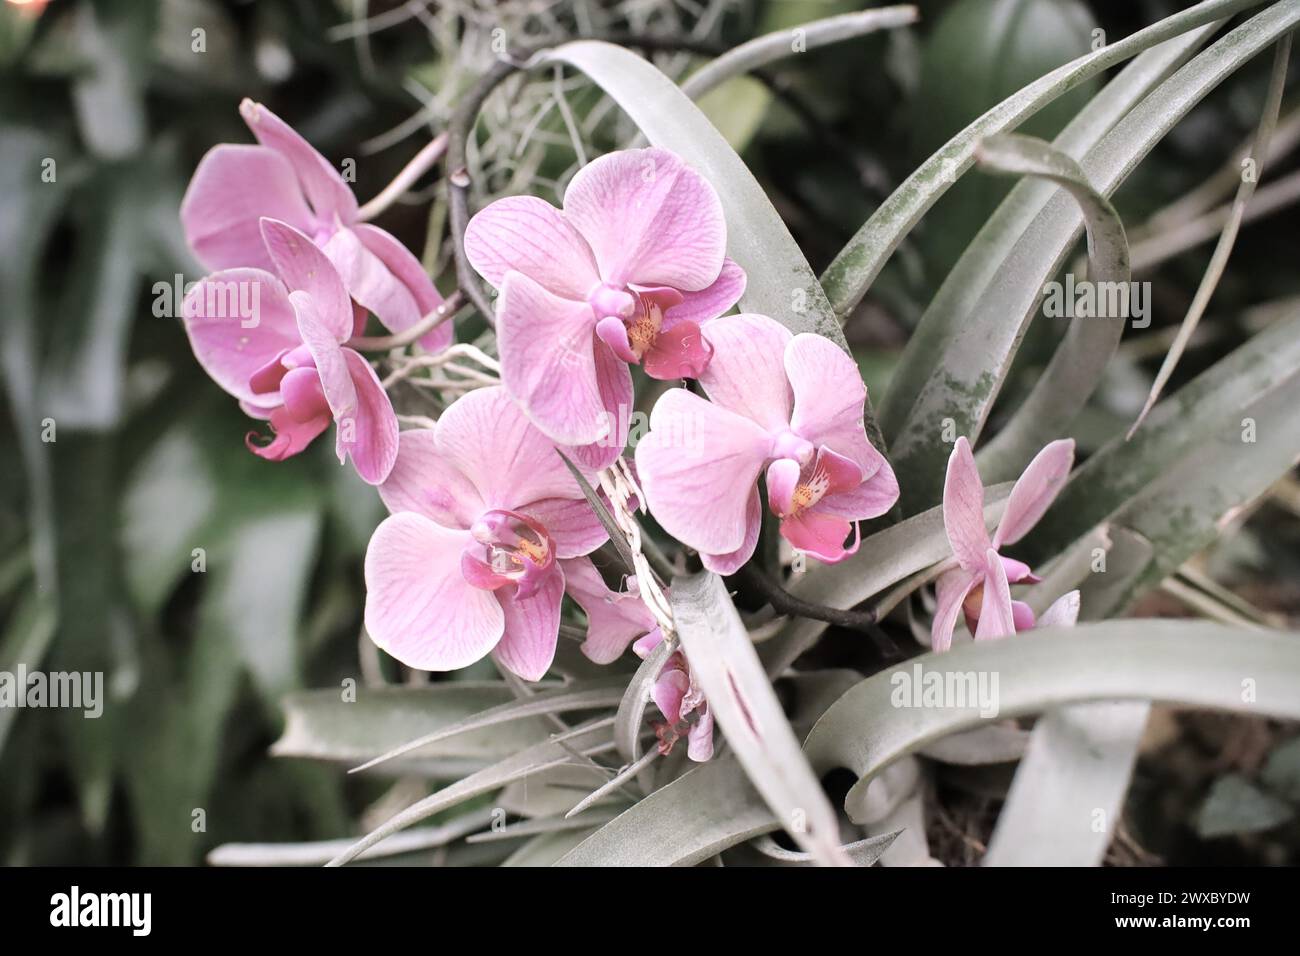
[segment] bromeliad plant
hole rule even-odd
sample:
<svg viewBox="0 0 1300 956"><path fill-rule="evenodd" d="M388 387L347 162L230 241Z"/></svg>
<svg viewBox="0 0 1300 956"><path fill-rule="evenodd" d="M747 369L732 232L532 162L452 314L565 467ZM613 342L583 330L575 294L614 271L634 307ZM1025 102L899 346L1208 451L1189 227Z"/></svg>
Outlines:
<svg viewBox="0 0 1300 956"><path fill-rule="evenodd" d="M1130 441L1118 434L1074 470L1074 430L1124 324L1078 317L1057 356L1069 373L1005 418L983 468L974 454L1040 292L1086 226L1090 276L1128 281L1128 240L1107 197L1170 127L1232 69L1274 44L1278 59L1255 150L1266 148L1300 1L1209 0L1062 66L970 124L893 192L818 280L745 164L672 80L624 46L587 40L514 52L465 96L451 124L386 196L444 157L458 290L444 300L414 255L376 226L331 164L268 108L246 101L240 110L260 145L219 145L199 165L180 214L193 251L215 271L187 296L184 324L202 367L272 434L249 449L276 462L302 452L333 423L338 454L378 491L390 513L372 534L365 562L367 636L410 671L407 687L363 688L354 704L325 691L291 697L281 753L366 761L365 769L451 782L398 813L333 860L399 851L385 838L484 793L520 818L518 862L688 863L749 850L748 860L789 861L764 834L782 829L816 863L927 862L922 779L911 755L947 734L970 761L1019 759L1031 735L1008 721L1089 700L1137 696L1236 708L1238 672L1278 675L1250 705L1258 713L1300 718L1300 644L1277 635L1125 622L1124 609L1210 540L1218 523L1287 472L1300 448L1297 323L1274 326L1155 408ZM617 102L653 146L618 149L579 165L558 207L533 194L488 198L468 159L479 107L514 70L575 67ZM914 334L877 419L839 326L919 218L977 160L989 171L1026 176L960 261ZM993 839L996 862L1097 863L1105 851L1132 760L1092 769L1059 812L1067 833L1052 851L1027 837L1046 810L1032 799L1043 773L1031 747ZM903 714L888 690L916 667L942 673L995 670L1002 680L996 718L955 699ZM1132 59L1054 144L1006 133L1073 85ZM808 23L797 34L812 47L912 20L910 7ZM718 57L694 88L783 57L795 35L785 31ZM856 672L804 663L831 626L855 648ZM1234 448L1231 468L1207 467L1206 450L1225 443L1245 415L1269 438ZM843 808L833 806L818 780L837 766L860 776ZM419 830L436 847L487 826L464 810L463 825ZM911 780L886 811L864 797L868 781ZM910 642L905 617L919 618L932 653ZM490 658L500 681L459 680ZM888 669L879 649L919 659ZM488 760L492 739L516 742ZM1107 807L1104 833L1088 823ZM1122 729L1135 746L1142 722Z"/></svg>

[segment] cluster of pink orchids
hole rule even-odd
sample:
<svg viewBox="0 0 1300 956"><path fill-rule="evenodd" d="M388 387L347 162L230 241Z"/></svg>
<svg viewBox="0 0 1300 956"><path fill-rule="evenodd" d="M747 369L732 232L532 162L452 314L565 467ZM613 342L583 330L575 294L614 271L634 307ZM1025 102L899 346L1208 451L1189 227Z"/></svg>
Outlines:
<svg viewBox="0 0 1300 956"><path fill-rule="evenodd" d="M526 680L540 680L553 663L565 593L587 613L585 654L596 663L610 663L632 648L643 657L664 637L630 578L622 591L608 588L589 556L608 536L558 452L562 450L589 480L623 454L634 396L631 365L664 382L694 379L707 397L680 386L659 397L634 457L644 502L662 526L719 574L733 574L754 554L762 521L760 477L781 534L793 547L828 563L843 560L860 546L858 522L885 514L899 498L894 472L864 431L865 386L853 360L827 338L791 332L766 315L727 315L746 288L744 270L726 257L726 222L714 187L673 153L653 147L612 153L587 164L569 184L562 209L527 195L497 200L471 219L464 247L472 266L499 291L495 319L502 384L469 391L449 406L434 427L403 430L373 366L348 344L363 332L370 315L394 334L412 329L443 302L422 266L392 235L363 221L349 184L321 154L267 108L245 100L240 109L258 144L217 146L202 159L181 207L188 242L210 273L185 298L184 323L199 364L271 434L245 439L252 452L277 462L298 453L334 424L337 454L378 490L391 514L374 532L365 560L367 630L376 644L410 667L439 672L465 667L491 654L500 666ZM1045 511L1071 469L1073 443L1057 441L1043 450L1017 483L992 540L984 523L983 488L964 437L950 460L943 512L957 565L939 578L933 646L947 649L961 609L976 639L1008 635L1035 625L1031 610L1010 597L1009 584L1036 580L1026 566L997 552L1022 537ZM693 760L712 754L712 718L680 650L671 656L654 689L664 746L684 735ZM418 339L419 348L434 354L451 345L452 327L446 322ZM1077 615L1077 595L1068 595L1043 617L1059 624Z"/></svg>

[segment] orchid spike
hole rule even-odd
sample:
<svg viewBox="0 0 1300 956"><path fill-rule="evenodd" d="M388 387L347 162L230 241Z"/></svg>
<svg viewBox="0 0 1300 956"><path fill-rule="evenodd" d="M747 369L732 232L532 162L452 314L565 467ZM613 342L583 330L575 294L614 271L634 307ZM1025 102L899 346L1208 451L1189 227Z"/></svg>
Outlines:
<svg viewBox="0 0 1300 956"><path fill-rule="evenodd" d="M270 271L274 268L262 244L258 221L269 217L289 224L322 248L340 275L351 297L393 333L406 331L443 302L419 260L388 232L358 220L357 200L340 173L314 147L266 107L245 98L238 109L259 144L220 144L201 159L181 204L180 217L188 243L201 264L213 270L247 267ZM420 345L429 352L441 351L451 342L452 328L446 322L420 337ZM361 313L354 334L362 334L365 313Z"/></svg>
<svg viewBox="0 0 1300 956"><path fill-rule="evenodd" d="M373 642L404 663L420 670L445 671L466 667L490 653L504 667L525 680L539 680L550 668L556 648L568 560L591 553L607 539L607 534L550 441L536 429L500 386L474 390L452 403L433 428L402 431L396 465L379 492L392 514L373 533L364 563L367 594L364 622Z"/></svg>
<svg viewBox="0 0 1300 956"><path fill-rule="evenodd" d="M329 261L308 237L287 223L264 218L259 225L266 256L276 274L256 268L229 269L204 277L186 296L183 311L184 325L197 360L219 386L236 398L248 416L269 422L274 438L265 445L254 443L252 432L245 441L252 452L275 462L297 454L334 422L337 426L336 451L341 462L350 456L359 475L373 485L385 480L393 466L398 446L398 425L391 403L372 367L360 354L342 344L350 337L354 322L353 308L341 280Z"/></svg>
<svg viewBox="0 0 1300 956"><path fill-rule="evenodd" d="M581 460L590 468L605 468L622 451L633 397L629 364L639 363L649 376L667 380L698 376L709 360L709 347L699 334L702 324L726 312L737 302L745 287L744 271L725 257L726 229L720 201L712 186L671 151L651 148L610 153L581 168L568 186L562 212L540 198L521 196L497 200L471 219L465 235L465 251L474 268L500 291L496 320L504 384L542 430L560 444L588 447Z"/></svg>
<svg viewBox="0 0 1300 956"><path fill-rule="evenodd" d="M667 391L652 409L649 432L637 445L636 464L649 509L667 532L699 552L707 569L731 575L753 555L762 521L758 477L766 471L768 507L780 520L780 532L794 547L830 564L856 551L858 541L845 545L857 522L886 513L898 498L898 485L890 465L867 439L863 418L867 391L854 361L830 340L811 334L794 335L769 317L745 314L714 320L702 332L714 355L700 379L709 401L681 388Z"/></svg>
<svg viewBox="0 0 1300 956"><path fill-rule="evenodd" d="M932 647L938 652L950 648L958 614L963 612L969 629L977 640L1011 635L1035 626L1033 611L1025 603L1011 599L1010 584L1035 582L1039 580L1025 563L1000 555L1000 548L1020 540L1034 527L1060 492L1073 465L1074 443L1071 439L1058 440L1044 447L1026 468L1014 486L997 529L990 540L984 520L984 488L967 438L959 436L949 459L943 495L943 515L947 536L959 566L941 575L936 583L937 606L932 626Z"/></svg>

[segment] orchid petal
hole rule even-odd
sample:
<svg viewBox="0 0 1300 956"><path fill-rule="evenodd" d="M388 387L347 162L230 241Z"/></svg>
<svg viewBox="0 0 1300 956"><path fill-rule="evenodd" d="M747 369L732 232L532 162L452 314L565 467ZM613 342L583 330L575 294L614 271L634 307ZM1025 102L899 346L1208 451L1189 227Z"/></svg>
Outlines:
<svg viewBox="0 0 1300 956"><path fill-rule="evenodd" d="M641 361L642 368L649 377L659 380L694 379L701 375L711 359L713 353L711 345L705 340L698 324L688 320L680 320L668 328L661 328L651 345L646 351Z"/></svg>
<svg viewBox="0 0 1300 956"><path fill-rule="evenodd" d="M703 566L708 570L723 576L734 574L753 556L761 530L762 520L762 507L759 489L755 486L752 490L745 510L745 535L740 547L730 552L722 553L701 552L700 556Z"/></svg>
<svg viewBox="0 0 1300 956"><path fill-rule="evenodd" d="M657 628L655 620L637 594L616 592L606 586L598 571L589 559L583 558L562 562L567 592L587 615L587 636L581 647L583 654L597 664L608 664L622 656L634 641Z"/></svg>
<svg viewBox="0 0 1300 956"><path fill-rule="evenodd" d="M301 344L295 313L284 285L272 274L259 269L231 269L210 275L199 281L186 296L182 308L185 330L196 358L208 375L227 393L254 406L275 406L279 399L255 392L250 382L254 375L285 353ZM248 315L240 315L242 303L250 306Z"/></svg>
<svg viewBox="0 0 1300 956"><path fill-rule="evenodd" d="M855 530L855 525L844 517L807 510L795 516L782 518L779 527L780 534L795 548L812 556L825 563L835 563L856 552L858 545L857 539L852 546L846 547L844 543L850 532Z"/></svg>
<svg viewBox="0 0 1300 956"><path fill-rule="evenodd" d="M600 282L595 260L586 241L558 210L538 197L517 196L497 200L472 217L465 231L464 246L470 263L488 282L499 289L508 271L519 271L555 295L584 302L592 288Z"/></svg>
<svg viewBox="0 0 1300 956"><path fill-rule="evenodd" d="M658 148L620 151L602 156L579 170L568 186L564 200L564 217L583 235L594 254L602 279L614 285L670 286L681 291L702 291L719 277L726 246L726 226L720 199L711 185L672 152Z"/></svg>
<svg viewBox="0 0 1300 956"><path fill-rule="evenodd" d="M312 214L303 198L293 169L279 153L261 146L222 144L210 149L199 162L181 203L180 218L187 242L198 260L209 269L252 267L269 270L274 268L262 242L259 219L266 216L285 221L303 229L311 228Z"/></svg>
<svg viewBox="0 0 1300 956"><path fill-rule="evenodd" d="M240 114L260 143L282 155L292 167L300 184L318 219L328 221L338 218L345 226L356 220L358 206L354 195L336 168L300 135L269 109L246 98L240 105Z"/></svg>
<svg viewBox="0 0 1300 956"><path fill-rule="evenodd" d="M969 571L977 572L982 570L989 541L983 513L983 487L968 440L962 436L957 439L948 463L943 496L943 515L948 540L961 566Z"/></svg>
<svg viewBox="0 0 1300 956"><path fill-rule="evenodd" d="M803 333L794 337L785 348L783 358L794 400L789 424L795 433L817 445L824 445L858 463L866 479L886 464L884 458L870 443L864 427L864 410L867 392L856 363L838 345L821 336Z"/></svg>
<svg viewBox="0 0 1300 956"><path fill-rule="evenodd" d="M581 498L581 490L557 453L552 442L532 425L521 409L500 386L474 390L458 399L443 414L435 431L438 451L474 484L488 509L513 510L544 498Z"/></svg>
<svg viewBox="0 0 1300 956"><path fill-rule="evenodd" d="M1050 605L1037 621L1036 626L1040 628L1074 626L1077 622L1080 611L1080 590L1073 590L1063 595Z"/></svg>
<svg viewBox="0 0 1300 956"><path fill-rule="evenodd" d="M608 534L599 518L584 497L572 498L547 498L518 506L517 510L545 527L555 546L556 557L570 559L586 555L597 549L608 540Z"/></svg>
<svg viewBox="0 0 1300 956"><path fill-rule="evenodd" d="M954 630L964 602L967 596L980 580L980 576L959 568L941 574L936 583L936 606L931 631L932 649L936 652L947 651L951 645Z"/></svg>
<svg viewBox="0 0 1300 956"><path fill-rule="evenodd" d="M723 263L722 270L712 284L700 291L683 293L681 302L665 311L663 327L666 331L680 322L689 321L701 325L728 312L740 299L746 287L747 279L744 270L728 257Z"/></svg>
<svg viewBox="0 0 1300 956"><path fill-rule="evenodd" d="M465 667L485 657L501 639L506 617L494 593L474 588L463 577L460 570L461 553L470 539L468 532L445 529L422 515L403 512L383 520L372 537L365 557L366 603L364 624L374 643L404 664L421 670L446 671Z"/></svg>
<svg viewBox="0 0 1300 956"><path fill-rule="evenodd" d="M504 616L504 632L501 640L493 650L493 657L501 666L524 680L536 681L545 676L553 661L557 645L562 602L565 586L564 574L557 564L538 584L537 590L527 598L520 598L514 588L497 591Z"/></svg>
<svg viewBox="0 0 1300 956"><path fill-rule="evenodd" d="M1062 439L1048 444L1036 455L1014 485L993 540L995 548L1012 544L1024 537L1038 522L1062 489L1072 468L1075 445L1073 439Z"/></svg>
<svg viewBox="0 0 1300 956"><path fill-rule="evenodd" d="M1007 577L999 556L995 550L990 548L986 550L984 565L985 574L983 596L977 626L973 636L976 641L1010 636L1016 634L1015 617Z"/></svg>
<svg viewBox="0 0 1300 956"><path fill-rule="evenodd" d="M301 291L313 300L317 321L341 344L351 336L353 325L353 309L347 290L337 271L323 251L301 232L285 222L264 218L261 222L262 235L268 252L287 288L292 292Z"/></svg>
<svg viewBox="0 0 1300 956"><path fill-rule="evenodd" d="M497 329L503 381L540 429L562 445L586 445L608 437L612 426L607 419L596 366L593 312L586 304L558 297L522 273L512 271L504 278L498 302Z"/></svg>
<svg viewBox="0 0 1300 956"><path fill-rule="evenodd" d="M789 428L793 399L782 358L786 346L792 337L788 330L770 318L752 314L742 314L717 319L704 325L701 332L714 354L699 380L712 401L757 423L770 433L775 434Z"/></svg>
<svg viewBox="0 0 1300 956"><path fill-rule="evenodd" d="M650 416L650 432L637 444L636 459L641 485L651 511L666 531L685 544L702 552L724 554L740 548L747 537L749 503L767 455L769 439L764 431L748 419L682 389L671 389L658 400Z"/></svg>
<svg viewBox="0 0 1300 956"><path fill-rule="evenodd" d="M385 481L393 469L398 452L399 442L398 422L389 398L374 370L360 354L348 347L341 349L357 395L356 414L350 433L346 421L339 422L339 432L336 447L340 454L350 454L354 466L363 480L372 485L378 485Z"/></svg>
<svg viewBox="0 0 1300 956"><path fill-rule="evenodd" d="M324 244L323 251L335 268L348 293L357 303L376 316L384 327L393 332L400 332L418 323L423 315L410 289L394 275L380 257L370 250L353 230L344 228L339 230Z"/></svg>
<svg viewBox="0 0 1300 956"><path fill-rule="evenodd" d="M437 449L436 429L412 429L400 432L397 457L387 478L379 487L380 496L391 513L410 511L425 515L444 527L468 529L475 519L488 509L475 485Z"/></svg>

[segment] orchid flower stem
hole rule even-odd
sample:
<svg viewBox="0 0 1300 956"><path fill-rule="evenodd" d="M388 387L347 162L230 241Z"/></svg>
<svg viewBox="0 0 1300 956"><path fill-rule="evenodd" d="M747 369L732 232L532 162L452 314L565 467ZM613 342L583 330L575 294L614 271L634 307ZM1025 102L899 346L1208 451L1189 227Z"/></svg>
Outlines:
<svg viewBox="0 0 1300 956"><path fill-rule="evenodd" d="M754 585L777 613L816 620L869 634L885 658L901 658L902 654L898 647L877 625L877 616L874 609L863 611L842 610L806 601L790 593L751 563L743 567L738 575L745 582Z"/></svg>
<svg viewBox="0 0 1300 956"><path fill-rule="evenodd" d="M360 351L386 351L412 344L447 320L459 310L464 300L461 292L457 289L432 311L408 329L386 336L356 336L349 340L346 346Z"/></svg>
<svg viewBox="0 0 1300 956"><path fill-rule="evenodd" d="M412 159L382 191L358 210L358 220L363 221L372 220L408 191L418 179L434 165L446 153L448 139L448 135L445 131L437 136L418 152Z"/></svg>

